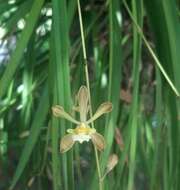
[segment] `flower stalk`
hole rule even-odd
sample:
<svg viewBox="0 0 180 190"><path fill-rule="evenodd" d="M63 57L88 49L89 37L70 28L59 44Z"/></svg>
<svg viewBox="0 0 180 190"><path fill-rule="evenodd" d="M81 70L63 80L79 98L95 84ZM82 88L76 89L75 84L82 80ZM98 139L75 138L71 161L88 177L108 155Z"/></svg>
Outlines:
<svg viewBox="0 0 180 190"><path fill-rule="evenodd" d="M87 86L81 86L78 93L77 98L78 104L75 108L75 111L79 112L80 116L80 121L77 120L64 110L62 106L56 105L52 107L52 111L54 116L63 118L68 120L77 125L75 129L67 129L68 134L64 136L61 140L60 145L60 151L61 153L65 153L67 151L72 148L76 141L77 142L82 143L86 141L87 142L92 141L94 146L98 174L99 184L99 190L103 190L103 182L102 178L101 173L97 150L102 151L105 147L105 140L103 136L100 133L96 132L93 122L102 115L104 114L112 111L112 103L108 102L102 103L98 108L94 115L93 116L91 111L90 116L88 120L87 116L91 109L90 100L89 102L90 93L86 87ZM88 126L91 124L92 127Z"/></svg>
<svg viewBox="0 0 180 190"><path fill-rule="evenodd" d="M78 6L78 10L80 26L81 33L82 45L83 51L84 63L85 71L86 83L88 90L90 104L91 106L91 96L90 92L89 77L87 62L86 48L85 44L85 40L83 26L81 10L80 1L81 0L77 0ZM94 146L96 162L98 174L99 184L99 190L103 190L103 181L101 179L102 175L101 177L101 172L100 167L98 153L96 147ZM90 116L92 116L92 109L90 105ZM94 123L92 121L92 127L94 127Z"/></svg>

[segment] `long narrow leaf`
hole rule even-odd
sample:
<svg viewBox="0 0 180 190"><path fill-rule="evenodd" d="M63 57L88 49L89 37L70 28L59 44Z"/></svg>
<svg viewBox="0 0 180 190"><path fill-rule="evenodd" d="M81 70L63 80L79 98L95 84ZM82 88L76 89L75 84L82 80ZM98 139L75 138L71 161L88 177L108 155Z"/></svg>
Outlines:
<svg viewBox="0 0 180 190"><path fill-rule="evenodd" d="M16 49L15 50L12 54L9 62L7 65L7 67L0 81L0 96L1 98L5 94L12 79L20 62L21 57L22 58L24 51L27 46L29 40L35 27L42 7L44 2L44 0L34 0L34 2L32 8L26 21L26 26L21 35L17 43Z"/></svg>
<svg viewBox="0 0 180 190"><path fill-rule="evenodd" d="M41 100L38 106L37 113L36 111L35 115L30 132L30 136L28 138L24 147L21 155L19 161L17 168L13 177L12 182L10 189L10 190L14 189L14 188L22 173L30 158L30 156L37 141L41 130L41 127L43 127L43 122L44 122L48 112L49 108L49 100L48 94L47 87L45 87Z"/></svg>

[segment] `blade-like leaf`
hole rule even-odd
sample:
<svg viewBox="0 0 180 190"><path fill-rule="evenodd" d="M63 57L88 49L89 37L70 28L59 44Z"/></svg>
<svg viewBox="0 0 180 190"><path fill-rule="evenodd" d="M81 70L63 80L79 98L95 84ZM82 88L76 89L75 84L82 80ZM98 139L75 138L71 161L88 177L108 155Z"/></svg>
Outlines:
<svg viewBox="0 0 180 190"><path fill-rule="evenodd" d="M121 74L122 68L122 63L123 65L122 58L121 35L122 26L120 25L122 24L119 19L122 15L120 8L120 4L119 0L112 0L114 1L109 1L109 49L109 82L108 87L109 101L112 102L113 106L113 110L109 118L106 123L105 136L105 137L107 144L106 148L101 157L101 163L102 171L104 172L108 159L111 149L114 137L114 133L116 125L118 115L119 105L119 98L120 88L122 73Z"/></svg>
<svg viewBox="0 0 180 190"><path fill-rule="evenodd" d="M37 21L42 7L44 2L44 0L34 0L34 2L31 10L26 21L26 25L20 37L16 47L15 51L12 53L11 58L3 75L0 81L0 97L2 97L6 92L8 88L13 76L15 73L21 58L27 45L32 33L33 32Z"/></svg>
<svg viewBox="0 0 180 190"><path fill-rule="evenodd" d="M52 82L53 102L54 105L62 105L66 111L70 111L72 103L71 96L70 79L69 56L69 31L68 24L67 4L67 0L52 0L52 11L53 15L52 20L52 30L51 35L52 39L51 44L51 56L52 62L51 66L52 72L51 78ZM74 189L74 185L73 162L72 160L73 156L72 151L69 151L68 154L65 154L59 157L59 148L58 150L59 142L59 137L64 134L66 128L71 128L71 123L70 123L62 119L58 122L53 122L53 132L52 139L53 137L52 150L52 161L53 183L53 190L59 190L61 186L61 188L65 190Z"/></svg>
<svg viewBox="0 0 180 190"><path fill-rule="evenodd" d="M5 24L5 28L6 28L8 33L4 35L6 36L10 33L11 33L14 28L15 28L17 23L20 19L24 18L27 13L28 13L32 6L33 0L29 0L25 1L18 7L18 11L15 12Z"/></svg>
<svg viewBox="0 0 180 190"><path fill-rule="evenodd" d="M41 128L46 117L49 109L49 99L47 90L47 86L44 90L44 92L39 105L33 121L29 136L26 142L21 155L19 161L17 168L13 177L12 182L10 189L10 190L14 189L14 188L22 173L26 165L29 160L31 154L36 143L38 139L39 133L40 135Z"/></svg>
<svg viewBox="0 0 180 190"><path fill-rule="evenodd" d="M162 63L162 65L173 82L177 88L177 91L180 92L180 77L179 73L180 69L180 63L179 65L180 56L179 52L180 44L180 27L178 11L176 11L177 7L176 1L161 0L159 1L151 0L153 1L144 1L146 6L147 14L150 24L152 30L155 38L155 46L159 59ZM164 189L179 188L180 184L178 177L180 173L179 167L177 167L177 163L180 163L180 156L179 152L180 148L180 140L177 134L180 134L180 121L176 120L180 112L180 103L179 98L176 98L173 93L169 89L162 79L162 100L166 99L166 102L161 101L166 104L169 111L170 123L169 125L172 126L168 131L169 135L167 142L169 148L168 152L166 146L163 146L164 154L168 154L170 159L168 161L169 164L168 169L163 172L164 174ZM153 164L155 167L153 177L151 184L152 188L154 188L157 180L159 181L163 178L160 176L157 177L158 170L155 164L156 164L158 160L157 154ZM161 123L160 114L158 113L157 117L158 124ZM162 105L159 112L162 114ZM160 149L161 146L159 145L158 149ZM159 139L159 137L156 138Z"/></svg>

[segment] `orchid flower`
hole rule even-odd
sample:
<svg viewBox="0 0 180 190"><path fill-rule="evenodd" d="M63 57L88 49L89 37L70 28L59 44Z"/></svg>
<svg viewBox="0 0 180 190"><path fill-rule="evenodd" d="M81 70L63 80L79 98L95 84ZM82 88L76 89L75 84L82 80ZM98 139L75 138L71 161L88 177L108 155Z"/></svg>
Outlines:
<svg viewBox="0 0 180 190"><path fill-rule="evenodd" d="M105 141L103 136L97 132L95 128L90 127L89 124L91 123L102 115L104 114L112 111L112 103L108 102L106 102L100 105L95 113L91 118L87 119L87 117L89 110L90 105L89 104L89 100L88 91L86 87L87 86L81 86L77 95L77 100L78 106L74 109L80 113L80 121L79 121L75 119L60 106L56 105L52 107L52 111L54 116L63 118L70 121L75 124L76 124L76 128L74 129L67 129L68 134L63 137L62 138L60 144L60 152L63 153L71 149L75 142L83 143L83 142L91 140L98 150L102 151L104 149L105 145Z"/></svg>

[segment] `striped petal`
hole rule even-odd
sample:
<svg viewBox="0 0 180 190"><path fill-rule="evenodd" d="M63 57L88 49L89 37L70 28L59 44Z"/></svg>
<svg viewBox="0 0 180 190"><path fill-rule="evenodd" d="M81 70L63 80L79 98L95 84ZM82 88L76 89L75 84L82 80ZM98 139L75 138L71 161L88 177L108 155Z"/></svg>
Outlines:
<svg viewBox="0 0 180 190"><path fill-rule="evenodd" d="M91 139L96 148L100 151L104 150L105 146L105 141L104 137L100 134L96 132L90 135L91 137Z"/></svg>
<svg viewBox="0 0 180 190"><path fill-rule="evenodd" d="M88 88L87 90L86 86L81 86L78 93L77 98L79 107L80 117L81 122L85 122L86 121L86 117L88 110L88 104L89 100L88 93Z"/></svg>
<svg viewBox="0 0 180 190"><path fill-rule="evenodd" d="M60 152L63 153L67 152L70 148L71 149L75 142L74 141L72 137L74 136L71 134L67 134L69 135L65 135L61 140L60 145Z"/></svg>

